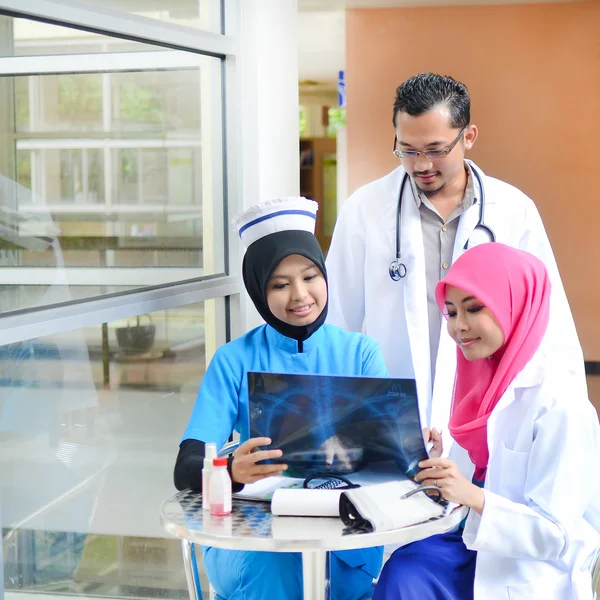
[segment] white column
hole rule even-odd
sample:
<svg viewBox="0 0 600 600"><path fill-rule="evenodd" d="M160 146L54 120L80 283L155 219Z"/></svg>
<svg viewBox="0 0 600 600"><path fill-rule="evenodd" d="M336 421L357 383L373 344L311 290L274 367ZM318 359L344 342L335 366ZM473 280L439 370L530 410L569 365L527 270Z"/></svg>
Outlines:
<svg viewBox="0 0 600 600"><path fill-rule="evenodd" d="M227 103L228 142L229 156L240 162L231 170L238 173L236 181L229 181L230 217L234 215L234 208L242 210L258 202L274 198L299 194L299 129L297 15L297 0L238 0L237 20L235 24L239 41L239 60L235 68L235 85L228 88ZM239 306L233 305L232 316L239 307L240 320L232 319L232 338L261 323L260 318L244 292ZM241 273L242 250L238 240L232 240L230 260L231 273ZM226 14L226 28L232 24Z"/></svg>
<svg viewBox="0 0 600 600"><path fill-rule="evenodd" d="M348 163L347 140L347 131L346 126L339 126L337 132L336 150L337 166L337 214L338 216L342 206L348 196Z"/></svg>

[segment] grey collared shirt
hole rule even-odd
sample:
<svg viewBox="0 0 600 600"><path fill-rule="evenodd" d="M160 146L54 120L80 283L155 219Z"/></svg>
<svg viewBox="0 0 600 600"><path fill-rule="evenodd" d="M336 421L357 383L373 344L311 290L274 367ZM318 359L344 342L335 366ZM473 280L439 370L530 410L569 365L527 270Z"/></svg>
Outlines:
<svg viewBox="0 0 600 600"><path fill-rule="evenodd" d="M451 214L445 222L431 201L424 194L420 192L411 177L411 186L414 197L420 212L424 248L428 314L429 336L432 386L435 376L435 368L442 323L442 316L437 305L435 297L435 288L438 282L444 277L452 263L452 258L454 246L460 215L478 201L475 196L474 179L469 164L465 163L467 169L468 179L464 197L462 202Z"/></svg>

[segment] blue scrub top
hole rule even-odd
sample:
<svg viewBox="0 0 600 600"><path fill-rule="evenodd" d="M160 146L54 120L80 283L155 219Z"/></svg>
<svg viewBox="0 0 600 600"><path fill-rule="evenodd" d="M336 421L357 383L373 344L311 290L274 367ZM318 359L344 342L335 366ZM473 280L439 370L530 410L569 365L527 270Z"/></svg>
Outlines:
<svg viewBox="0 0 600 600"><path fill-rule="evenodd" d="M325 324L303 343L303 352L298 354L298 342L282 335L269 325L259 326L239 338L220 347L215 354L203 378L193 410L182 440L191 439L216 443L217 448L222 447L234 430L240 433L241 443L249 438L248 396L247 371L298 374L318 374L347 376L388 377L388 372L378 345L372 338L356 332L347 332L335 326Z"/></svg>

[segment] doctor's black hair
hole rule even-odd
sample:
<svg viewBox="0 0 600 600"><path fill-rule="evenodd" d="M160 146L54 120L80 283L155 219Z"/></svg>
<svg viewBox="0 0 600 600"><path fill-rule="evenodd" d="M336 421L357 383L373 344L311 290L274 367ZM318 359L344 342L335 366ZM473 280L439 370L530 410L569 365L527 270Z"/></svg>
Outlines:
<svg viewBox="0 0 600 600"><path fill-rule="evenodd" d="M470 124L470 99L467 87L462 83L450 77L432 73L420 73L404 81L397 89L393 109L393 125L396 126L396 116L398 112L404 112L411 116L418 116L427 112L437 105L447 104L450 114L450 127L460 129Z"/></svg>

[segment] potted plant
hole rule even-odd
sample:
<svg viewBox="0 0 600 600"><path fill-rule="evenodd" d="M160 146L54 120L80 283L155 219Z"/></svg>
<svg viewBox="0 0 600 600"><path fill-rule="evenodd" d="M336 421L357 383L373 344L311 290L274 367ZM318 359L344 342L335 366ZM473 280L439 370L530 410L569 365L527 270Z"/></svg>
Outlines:
<svg viewBox="0 0 600 600"><path fill-rule="evenodd" d="M149 351L154 342L156 329L149 314L145 314L136 316L135 325L129 322L123 327L116 327L116 333L118 344L123 354L128 355L142 354ZM149 323L141 325L141 317L147 317Z"/></svg>

